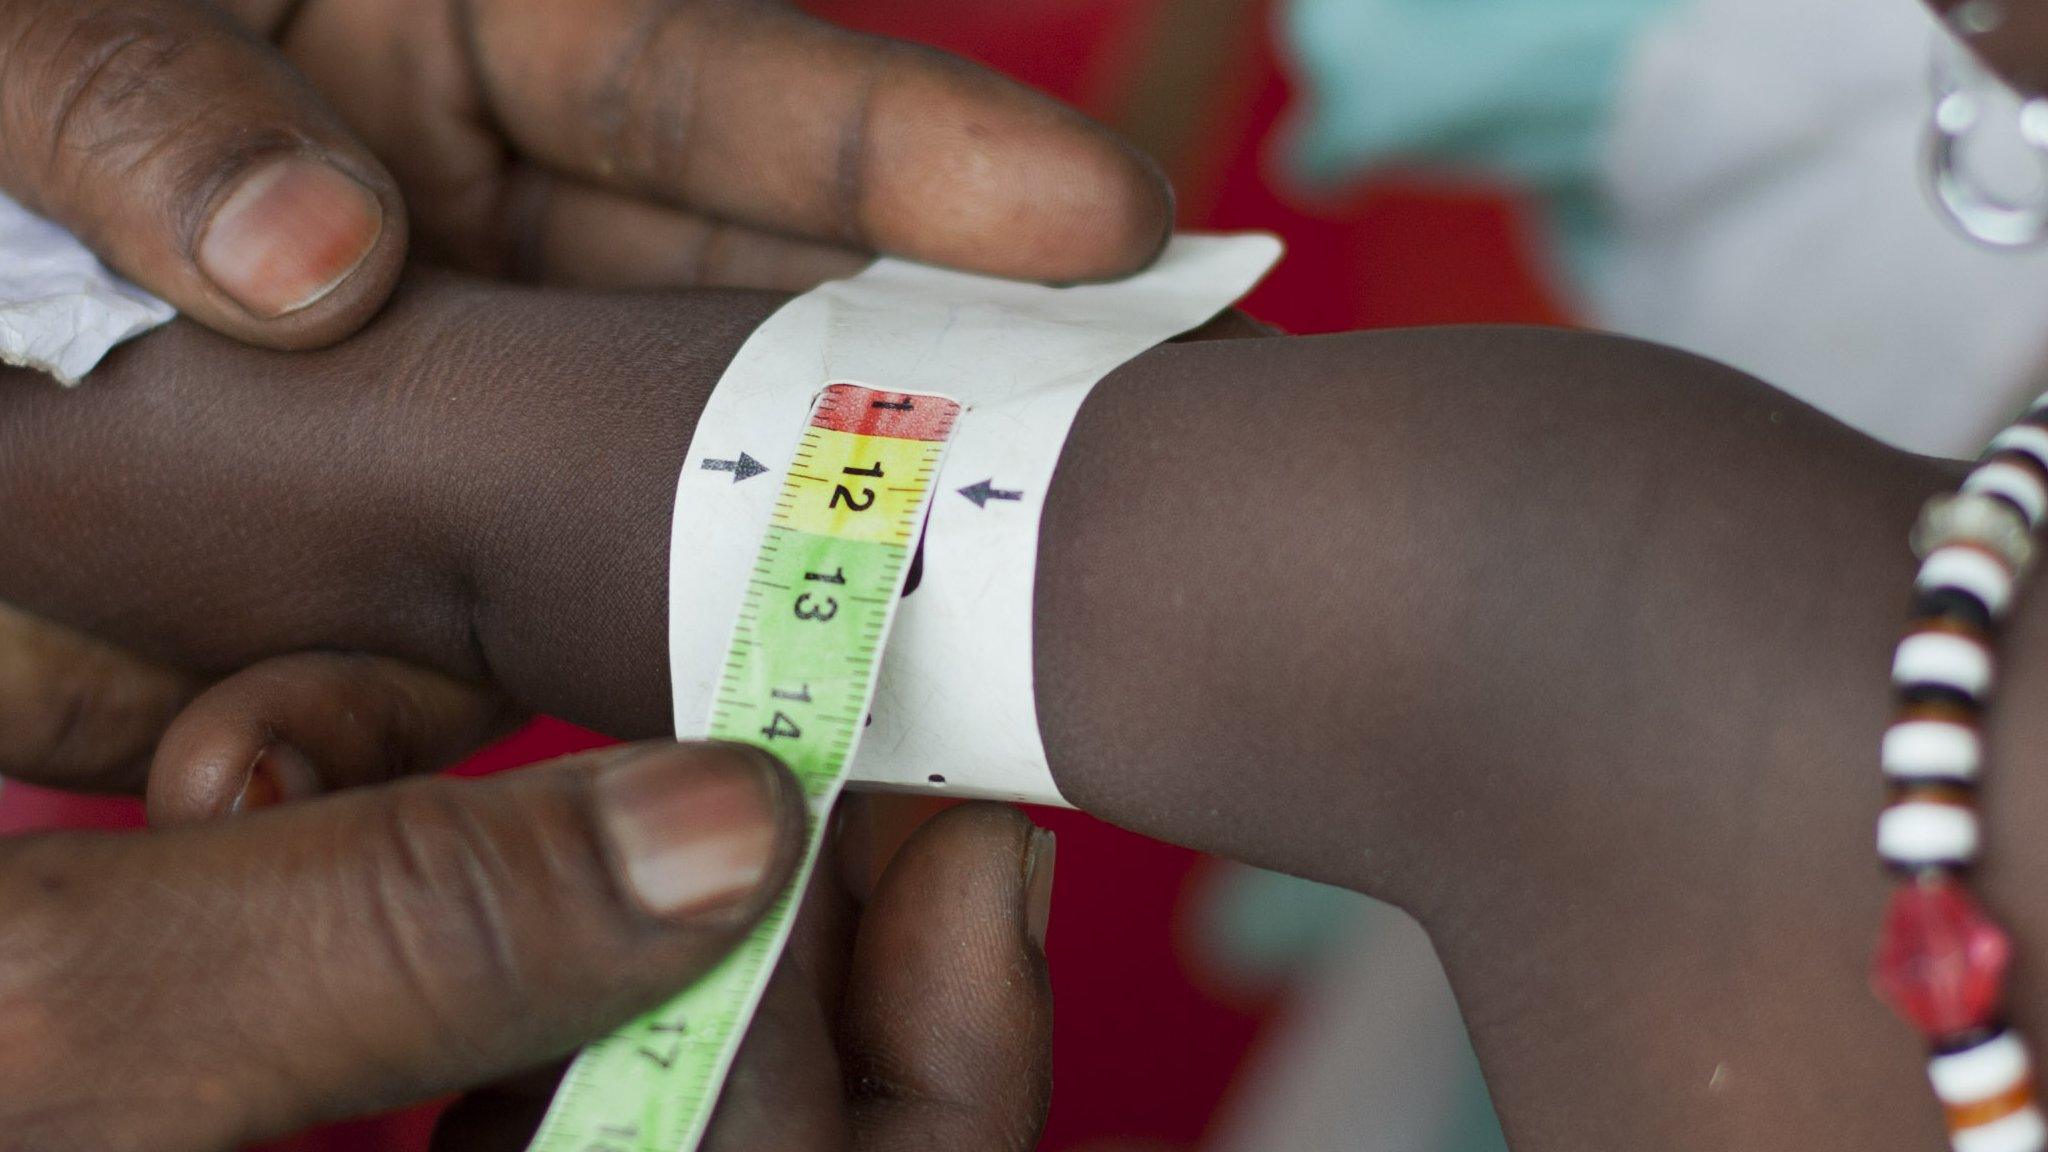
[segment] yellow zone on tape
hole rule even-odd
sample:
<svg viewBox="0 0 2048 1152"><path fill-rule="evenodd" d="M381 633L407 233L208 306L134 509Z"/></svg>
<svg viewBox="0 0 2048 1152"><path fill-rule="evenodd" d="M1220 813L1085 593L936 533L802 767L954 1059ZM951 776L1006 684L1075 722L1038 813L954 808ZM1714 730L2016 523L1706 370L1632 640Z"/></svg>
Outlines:
<svg viewBox="0 0 2048 1152"><path fill-rule="evenodd" d="M911 544L919 527L915 519L945 445L941 442L865 436L811 426L805 433L792 460L788 481L774 508L773 522L780 526L817 535L869 542Z"/></svg>

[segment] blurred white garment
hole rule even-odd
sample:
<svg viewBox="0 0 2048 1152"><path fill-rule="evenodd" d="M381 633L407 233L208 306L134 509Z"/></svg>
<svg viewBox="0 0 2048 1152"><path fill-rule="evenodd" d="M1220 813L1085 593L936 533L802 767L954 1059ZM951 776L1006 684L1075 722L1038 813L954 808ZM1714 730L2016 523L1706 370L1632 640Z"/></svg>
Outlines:
<svg viewBox="0 0 2048 1152"><path fill-rule="evenodd" d="M1867 433L1913 451L1971 456L2041 388L2039 371L2048 352L2048 251L1997 252L1966 239L1934 207L1922 178L1932 86L1931 54L1943 30L1917 3L1902 0L1697 0L1653 27L1625 71L1604 162L1613 230L1610 262L1591 287L1597 324L1691 350L1738 366ZM1980 162L2034 174L2038 160L2020 153L2016 131L1990 136Z"/></svg>
<svg viewBox="0 0 2048 1152"><path fill-rule="evenodd" d="M1297 976L1280 1039L1264 1046L1239 1075L1230 1101L1205 1147L1213 1152L1499 1152L1503 1147L1452 992L1425 932L1408 916L1391 906L1357 897L1343 932Z"/></svg>

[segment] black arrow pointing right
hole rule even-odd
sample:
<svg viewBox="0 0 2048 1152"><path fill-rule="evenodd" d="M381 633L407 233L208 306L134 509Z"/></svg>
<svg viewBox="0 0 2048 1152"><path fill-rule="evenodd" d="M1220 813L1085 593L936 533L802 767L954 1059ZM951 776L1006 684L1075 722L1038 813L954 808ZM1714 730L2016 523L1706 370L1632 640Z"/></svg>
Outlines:
<svg viewBox="0 0 2048 1152"><path fill-rule="evenodd" d="M742 451L736 459L721 459L707 458L702 461L702 470L729 472L733 474L735 484L756 475L770 471L767 467Z"/></svg>

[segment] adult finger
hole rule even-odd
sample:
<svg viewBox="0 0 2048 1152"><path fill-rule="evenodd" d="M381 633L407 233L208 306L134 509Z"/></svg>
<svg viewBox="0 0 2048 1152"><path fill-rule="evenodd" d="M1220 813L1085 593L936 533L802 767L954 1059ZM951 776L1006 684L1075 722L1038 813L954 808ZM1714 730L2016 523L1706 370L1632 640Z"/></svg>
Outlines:
<svg viewBox="0 0 2048 1152"><path fill-rule="evenodd" d="M737 746L660 744L479 781L434 779L342 794L234 820L142 836L51 836L0 846L0 1015L10 1042L0 1050L0 1130L23 1147L192 1150L231 1147L330 1118L398 1105L543 1065L664 998L708 969L760 913L792 871L805 820L798 785L772 757Z"/></svg>
<svg viewBox="0 0 2048 1152"><path fill-rule="evenodd" d="M737 1054L702 1146L709 1152L755 1152L760 1149L822 1150L844 1148L845 1096L832 1030L849 950L852 898L837 875L839 854L832 845L822 857L804 894L790 941ZM442 1115L433 1134L432 1152L515 1152L528 1146L557 1089L565 1066L545 1069L469 1093ZM840 826L835 823L833 841L841 838Z"/></svg>
<svg viewBox="0 0 2048 1152"><path fill-rule="evenodd" d="M147 789L150 820L160 826L194 822L327 792L440 770L510 726L518 714L496 692L389 659L345 653L306 653L271 659L229 677L200 694L173 722L156 750Z"/></svg>
<svg viewBox="0 0 2048 1152"><path fill-rule="evenodd" d="M0 604L0 776L67 789L110 792L140 790L152 747L196 687L186 676L147 662L85 635Z"/></svg>
<svg viewBox="0 0 2048 1152"><path fill-rule="evenodd" d="M402 267L406 238L404 208L393 180L270 46L209 4L180 0L102 0L71 4L0 0L0 42L8 63L0 72L0 189L72 229L109 264L211 327L256 344L296 349L332 342L359 327L389 294Z"/></svg>
<svg viewBox="0 0 2048 1152"><path fill-rule="evenodd" d="M1243 311L1233 308L1224 311L1203 325L1176 338L1176 342L1195 342L1219 340L1261 339L1284 335L1283 331L1276 326L1251 316Z"/></svg>
<svg viewBox="0 0 2048 1152"><path fill-rule="evenodd" d="M846 1147L848 1098L829 1019L797 966L786 956L771 980L727 1078L703 1145L705 1152L753 1152L769 1148L824 1152L835 1152Z"/></svg>
<svg viewBox="0 0 2048 1152"><path fill-rule="evenodd" d="M787 955L771 979L727 1078L702 1146L708 1152L757 1152L761 1149L826 1152L845 1147L846 1103L843 1080L825 1008ZM431 1143L432 1152L516 1152L529 1146L555 1095L567 1066L558 1066L469 1093L449 1108L436 1124Z"/></svg>
<svg viewBox="0 0 2048 1152"><path fill-rule="evenodd" d="M860 927L843 1015L848 1084L857 1085L853 1127L860 1152L899 1152L927 1148L1034 1148L1050 1099L1052 1001L1043 950L1053 871L1054 841L1014 809L992 804L971 804L948 810L921 827L885 871Z"/></svg>
<svg viewBox="0 0 2048 1152"><path fill-rule="evenodd" d="M705 1143L712 1152L765 1148L842 1148L849 1125L855 1152L906 1152L930 1148L999 1149L1035 1147L1050 1088L1050 994L1041 951L1052 870L1052 842L1012 808L972 804L943 814L918 831L892 863L860 928L836 1054L832 1042L833 998L819 996L811 957L835 955L829 925L848 899L843 889L823 878L808 891L803 915L735 1062ZM525 1146L554 1088L553 1078L531 1076L467 1098L446 1116L436 1131L435 1152L508 1152Z"/></svg>
<svg viewBox="0 0 2048 1152"><path fill-rule="evenodd" d="M1134 271L1155 256L1170 228L1171 196L1157 168L1106 130L1039 94L958 59L922 48L846 32L774 4L737 0L603 0L578 6L541 0L475 0L472 7L474 63L498 121L522 152L568 174L754 227L981 272L1057 281L1105 278Z"/></svg>
<svg viewBox="0 0 2048 1152"><path fill-rule="evenodd" d="M741 288L802 292L828 280L851 276L872 260L872 255L832 244L799 239L723 220L568 178L534 174L542 191L526 229L519 271L539 282L582 288L612 289Z"/></svg>

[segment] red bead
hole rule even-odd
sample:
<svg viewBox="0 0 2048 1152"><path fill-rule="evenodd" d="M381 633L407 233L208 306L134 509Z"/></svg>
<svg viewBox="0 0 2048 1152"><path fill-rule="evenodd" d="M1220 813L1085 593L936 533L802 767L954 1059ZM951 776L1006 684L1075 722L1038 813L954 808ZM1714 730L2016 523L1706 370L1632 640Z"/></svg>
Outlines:
<svg viewBox="0 0 2048 1152"><path fill-rule="evenodd" d="M1878 994L1933 1044L1995 1023L1999 1015L2012 948L2008 937L1961 884L1945 877L1910 880L1899 885L1890 901L1873 965L1872 984Z"/></svg>

